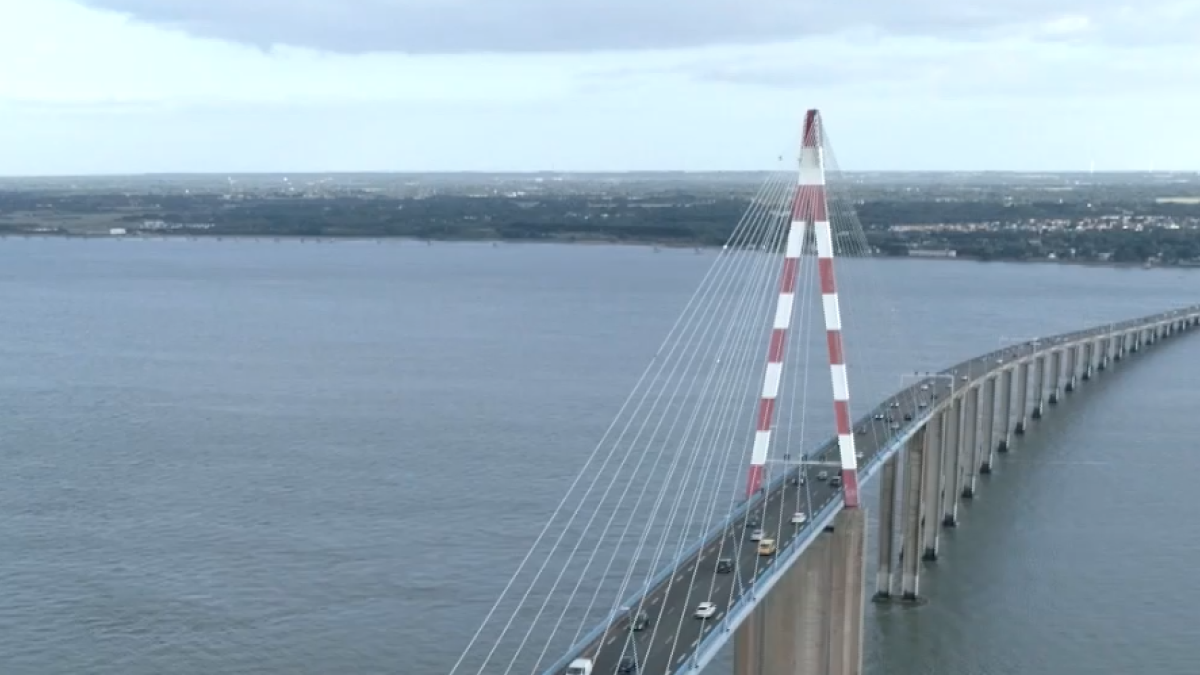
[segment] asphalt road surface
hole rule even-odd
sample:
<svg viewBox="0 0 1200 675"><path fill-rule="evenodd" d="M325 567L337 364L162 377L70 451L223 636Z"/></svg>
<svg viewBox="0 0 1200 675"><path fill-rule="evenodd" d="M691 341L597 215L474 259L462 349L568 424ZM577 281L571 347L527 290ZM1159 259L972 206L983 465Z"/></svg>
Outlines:
<svg viewBox="0 0 1200 675"><path fill-rule="evenodd" d="M637 674L670 675L689 659L703 637L719 627L727 611L758 578L773 568L775 555L759 556L757 542L751 540L751 533L759 528L783 550L798 536L807 533L812 524L792 525L793 513L815 514L834 499L842 499L841 490L817 476L824 470L830 477L838 475L836 439L830 440L801 465L771 464L778 469L764 477L766 484L782 470L787 478L758 501L745 517L708 540L698 553L677 566L673 574L628 608L605 632L577 655L594 660L594 675L614 675L623 659L635 661ZM860 468L870 462L911 416L918 417L930 406L969 386L971 382L1032 351L1137 324L1150 322L1147 318L1015 345L975 358L935 375L920 376L912 385L887 400L858 420L855 429ZM701 602L714 602L718 608L710 619L694 616ZM734 572L717 573L717 563L721 558L736 561ZM631 631L632 620L641 613L651 622L639 631ZM811 463L830 462L830 467ZM1032 391L1027 405L1033 407ZM794 479L804 474L800 484Z"/></svg>

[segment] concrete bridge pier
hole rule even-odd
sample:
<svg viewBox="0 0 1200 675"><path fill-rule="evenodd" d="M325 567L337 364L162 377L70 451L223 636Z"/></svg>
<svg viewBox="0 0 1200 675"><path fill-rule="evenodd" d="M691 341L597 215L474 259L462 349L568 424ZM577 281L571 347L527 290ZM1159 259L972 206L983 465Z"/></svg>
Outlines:
<svg viewBox="0 0 1200 675"><path fill-rule="evenodd" d="M1048 401L1049 405L1055 405L1058 403L1061 391L1063 358L1064 350L1056 350L1051 353L1050 358L1049 390Z"/></svg>
<svg viewBox="0 0 1200 675"><path fill-rule="evenodd" d="M835 518L832 525L819 535L737 630L734 636L734 675L861 675L866 541L866 510L844 509Z"/></svg>
<svg viewBox="0 0 1200 675"><path fill-rule="evenodd" d="M774 675L778 673L823 675L829 671L830 605L832 598L830 591L832 567L832 538L828 530L819 535L791 568L740 626L734 636L734 675Z"/></svg>
<svg viewBox="0 0 1200 675"><path fill-rule="evenodd" d="M989 378L984 382L981 409L981 427L979 448L980 456L977 462L978 472L982 475L987 475L992 473L997 444L995 438L997 415L997 393L1001 376L997 375Z"/></svg>
<svg viewBox="0 0 1200 675"><path fill-rule="evenodd" d="M1096 365L1098 340L1092 340L1086 343L1084 355L1085 363L1081 377L1081 381L1087 381L1091 379Z"/></svg>
<svg viewBox="0 0 1200 675"><path fill-rule="evenodd" d="M942 524L946 527L955 527L957 523L957 510L961 487L958 480L962 455L962 431L965 425L963 418L965 408L963 396L958 396L951 400L949 422L944 442L943 463L941 468L943 487L941 494L941 504Z"/></svg>
<svg viewBox="0 0 1200 675"><path fill-rule="evenodd" d="M734 636L734 671L736 675L763 675L761 657L764 652L764 637L763 633L764 617L767 611L765 602L754 609L738 628ZM788 574L776 586L774 591L782 593L789 586L798 584L798 573L806 558L812 553L818 542L814 542ZM767 598L773 598L774 593Z"/></svg>
<svg viewBox="0 0 1200 675"><path fill-rule="evenodd" d="M863 659L863 632L865 609L866 549L867 514L864 508L843 509L835 518L832 535L832 583L829 588L832 595L830 620L829 663L828 675L861 675Z"/></svg>
<svg viewBox="0 0 1200 675"><path fill-rule="evenodd" d="M999 405L999 438L996 449L1000 453L1008 452L1010 447L1013 426L1012 413L1012 406L1014 370L1012 366L1003 371L1000 382Z"/></svg>
<svg viewBox="0 0 1200 675"><path fill-rule="evenodd" d="M1016 396L1017 400L1016 407L1017 416L1014 428L1015 435L1022 435L1026 432L1029 410L1030 366L1028 362L1024 362L1017 365L1018 373L1016 380Z"/></svg>
<svg viewBox="0 0 1200 675"><path fill-rule="evenodd" d="M965 428L962 461L959 474L959 493L961 497L969 499L974 497L979 468L980 450L981 415L983 406L981 386L976 386L969 389L966 395L966 407L964 418L966 424Z"/></svg>
<svg viewBox="0 0 1200 675"><path fill-rule="evenodd" d="M936 524L926 523L926 492L929 488L930 479L925 462L933 450L937 450L937 438L941 421L938 415L910 439L905 451L905 464L903 474L903 493L901 497L901 534L899 542L900 596L903 601L916 602L919 598L920 562L927 552L924 548L927 530L932 530L936 536L939 529ZM935 558L937 543L935 539L933 546Z"/></svg>
<svg viewBox="0 0 1200 675"><path fill-rule="evenodd" d="M1064 392L1069 393L1075 390L1077 383L1078 371L1080 360L1080 345L1075 345L1068 348L1066 360L1067 362L1067 376L1064 388Z"/></svg>
<svg viewBox="0 0 1200 675"><path fill-rule="evenodd" d="M1045 400L1046 380L1048 375L1047 360L1046 355L1042 355L1035 358L1034 391L1033 407L1029 418L1036 420L1041 418L1044 410Z"/></svg>
<svg viewBox="0 0 1200 675"><path fill-rule="evenodd" d="M898 498L902 492L900 462L900 452L891 456L884 464L881 478L879 518L878 556L875 601L883 601L893 598L897 593L895 561L897 553L903 554L898 542L901 511L897 506ZM914 442L923 434L917 433L906 444L905 453L913 453Z"/></svg>
<svg viewBox="0 0 1200 675"><path fill-rule="evenodd" d="M923 469L919 495L920 505L920 516L919 533L923 550L922 559L928 561L936 561L939 554L942 496L945 489L944 468L951 414L944 410L932 418L927 424L925 437ZM915 551L916 545L914 541L913 546Z"/></svg>

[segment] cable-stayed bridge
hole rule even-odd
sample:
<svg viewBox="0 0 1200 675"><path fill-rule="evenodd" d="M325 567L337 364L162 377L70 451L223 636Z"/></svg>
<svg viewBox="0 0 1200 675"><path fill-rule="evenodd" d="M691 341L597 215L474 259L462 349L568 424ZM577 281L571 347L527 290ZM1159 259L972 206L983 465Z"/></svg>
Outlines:
<svg viewBox="0 0 1200 675"><path fill-rule="evenodd" d="M1200 305L1041 338L1018 340L935 372L908 373L899 389L855 420L850 403L852 373L897 370L885 352L888 341L922 340L878 328L874 348L855 351L855 312L843 312L838 258L856 267L872 254L850 202L839 193L835 160L818 111L810 110L802 127L798 168L765 182L600 442L596 445L450 672L454 675L611 675L618 672L669 675L702 670L732 641L736 675L853 675L861 672L863 616L867 592L867 481L880 474L875 599L919 602L922 562L938 559L941 528L959 525L959 500L975 496L978 475L991 473L1000 454L1020 450L1014 440L1067 394L1133 354L1200 323ZM848 305L878 303L885 280L872 289L855 289ZM810 392L810 375L817 372L823 393ZM868 366L854 372L848 351Z"/></svg>

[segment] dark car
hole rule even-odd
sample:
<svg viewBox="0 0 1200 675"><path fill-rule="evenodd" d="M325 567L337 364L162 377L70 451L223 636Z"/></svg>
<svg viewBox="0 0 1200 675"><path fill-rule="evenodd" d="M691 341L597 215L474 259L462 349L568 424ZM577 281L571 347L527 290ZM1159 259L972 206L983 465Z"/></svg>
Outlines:
<svg viewBox="0 0 1200 675"><path fill-rule="evenodd" d="M905 413L904 418L905 421L912 421L914 416L910 413Z"/></svg>
<svg viewBox="0 0 1200 675"><path fill-rule="evenodd" d="M622 658L618 666L618 673L627 674L636 673L638 670L638 666L635 659L629 656Z"/></svg>
<svg viewBox="0 0 1200 675"><path fill-rule="evenodd" d="M637 615L631 622L630 627L631 631L641 631L650 626L650 619L646 613L642 612Z"/></svg>
<svg viewBox="0 0 1200 675"><path fill-rule="evenodd" d="M734 560L729 558L723 558L718 560L716 567L716 572L720 574L725 574L733 572L735 568Z"/></svg>

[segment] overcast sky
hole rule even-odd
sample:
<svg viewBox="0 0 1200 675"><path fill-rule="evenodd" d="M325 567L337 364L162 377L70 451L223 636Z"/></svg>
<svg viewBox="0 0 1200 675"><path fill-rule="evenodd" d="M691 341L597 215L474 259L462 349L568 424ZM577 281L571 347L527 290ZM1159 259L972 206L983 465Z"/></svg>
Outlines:
<svg viewBox="0 0 1200 675"><path fill-rule="evenodd" d="M719 169L758 169L793 161L803 109L821 107L841 169L1078 169L1200 169L1200 0L711 0L0 0L0 175L158 172Z"/></svg>

